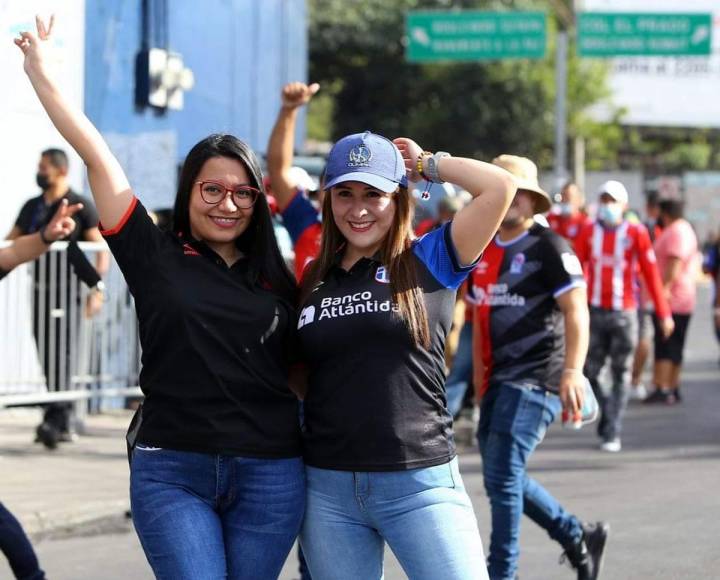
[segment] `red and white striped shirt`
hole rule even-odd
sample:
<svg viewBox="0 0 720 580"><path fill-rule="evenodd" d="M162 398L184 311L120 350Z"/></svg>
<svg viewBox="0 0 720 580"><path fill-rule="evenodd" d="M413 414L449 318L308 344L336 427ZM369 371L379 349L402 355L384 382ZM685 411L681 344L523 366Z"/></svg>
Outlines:
<svg viewBox="0 0 720 580"><path fill-rule="evenodd" d="M616 311L636 309L637 271L641 274L655 306L655 311L660 318L666 318L671 316L668 304L662 290L662 284L649 234L643 225L624 221L615 228L608 228L597 222L593 222L583 227L575 242L575 249L578 257L583 265L588 284L588 299L591 306Z"/></svg>

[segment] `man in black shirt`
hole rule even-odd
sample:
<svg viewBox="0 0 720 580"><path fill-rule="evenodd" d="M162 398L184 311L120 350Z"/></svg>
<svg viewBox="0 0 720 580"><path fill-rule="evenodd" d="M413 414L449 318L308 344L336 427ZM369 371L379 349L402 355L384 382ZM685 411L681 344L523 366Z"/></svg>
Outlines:
<svg viewBox="0 0 720 580"><path fill-rule="evenodd" d="M597 578L607 533L606 524L584 524L563 509L560 503L526 473L527 460L562 407L575 415L582 406L585 378L581 375L589 340L589 315L582 267L567 241L551 230L536 223L532 216L550 209L550 197L538 186L536 165L527 158L504 155L493 161L516 176L518 190L496 237L488 246L471 279L475 301L474 330L474 354L475 382L482 398L478 440L483 460L484 483L491 504L492 530L487 569L492 580L515 578L519 553L519 527L523 511L562 545L580 580Z"/></svg>
<svg viewBox="0 0 720 580"><path fill-rule="evenodd" d="M92 202L72 191L68 183L68 158L61 149L48 149L41 153L36 180L43 193L25 202L12 229L6 239L10 240L40 231L48 224L63 200L72 205L82 203L82 208L73 215L76 226L66 240L72 242L66 255L56 252L48 254L42 266L40 260L34 263L33 329L49 391L68 390L71 365L70 348L71 338L76 337L80 322L79 315L71 318L70 313L81 309L71 307L73 280L68 261L78 278L93 288L86 303L86 315L94 316L102 307L102 284L98 284L101 275L108 271L109 257L107 252L97 252L94 269L76 245L77 241L101 241L97 214ZM74 436L71 427L69 404L52 404L47 407L44 421L38 428L38 439L50 448L54 448L59 440L71 440Z"/></svg>

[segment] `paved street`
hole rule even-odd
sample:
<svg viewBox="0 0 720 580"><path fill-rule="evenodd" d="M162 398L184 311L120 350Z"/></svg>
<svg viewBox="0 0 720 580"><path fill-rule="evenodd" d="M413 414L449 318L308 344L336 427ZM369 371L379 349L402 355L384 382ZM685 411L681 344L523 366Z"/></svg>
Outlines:
<svg viewBox="0 0 720 580"><path fill-rule="evenodd" d="M532 460L531 473L582 518L609 520L612 527L604 578L614 580L716 578L720 569L720 496L717 491L720 474L720 380L717 346L712 335L707 310L693 318L683 387L684 403L674 407L632 405L627 416L621 455L600 454L592 427L573 433L555 425ZM90 435L52 455L29 443L31 417L0 414L0 497L35 534L39 554L50 580L102 579L109 580L152 578L135 538L120 516L126 504L127 470L121 436L123 417L103 417L90 420ZM527 520L522 531L521 579L526 580L553 580L573 577L570 569L558 566L559 549ZM484 541L489 538L488 508L482 485L480 459L470 447L461 454L461 469L477 512ZM405 578L397 564L389 557L386 575L387 580ZM297 577L294 553L280 576L284 580ZM96 516L102 518L100 526L86 523ZM0 579L10 574L0 561ZM698 304L708 303L704 292Z"/></svg>

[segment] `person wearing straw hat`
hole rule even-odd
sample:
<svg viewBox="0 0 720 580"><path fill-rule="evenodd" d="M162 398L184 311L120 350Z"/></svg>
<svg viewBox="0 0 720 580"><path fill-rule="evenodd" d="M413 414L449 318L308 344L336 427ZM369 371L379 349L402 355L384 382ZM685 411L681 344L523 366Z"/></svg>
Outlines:
<svg viewBox="0 0 720 580"><path fill-rule="evenodd" d="M568 561L581 579L598 578L609 527L604 522L584 523L568 512L537 482L527 475L526 466L532 452L542 440L547 429L561 410L576 416L583 404L585 381L582 370L588 346L588 311L585 281L580 263L566 240L550 229L535 222L533 216L547 211L551 204L549 196L538 184L536 164L524 157L503 154L492 161L515 176L518 189L496 235L471 275L475 304L473 327L474 379L481 408L477 437L483 464L484 485L490 502L492 526L488 562L489 575L492 580L515 579L519 560L519 534L521 517L524 512L563 547Z"/></svg>

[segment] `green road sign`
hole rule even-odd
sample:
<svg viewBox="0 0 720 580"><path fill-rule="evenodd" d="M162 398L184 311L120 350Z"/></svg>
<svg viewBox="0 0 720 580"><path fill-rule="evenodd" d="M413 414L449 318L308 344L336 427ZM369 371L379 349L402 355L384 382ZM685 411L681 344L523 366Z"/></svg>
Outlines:
<svg viewBox="0 0 720 580"><path fill-rule="evenodd" d="M546 14L542 12L512 12L455 11L451 12L409 12L406 21L406 31L408 42L406 50L407 59L412 62L455 61L469 61L507 59L539 59L545 56L547 40Z"/></svg>
<svg viewBox="0 0 720 580"><path fill-rule="evenodd" d="M711 54L712 23L712 14L691 13L602 13L586 12L579 15L577 27L578 41L578 55L588 57L647 56L678 56L707 55Z"/></svg>

